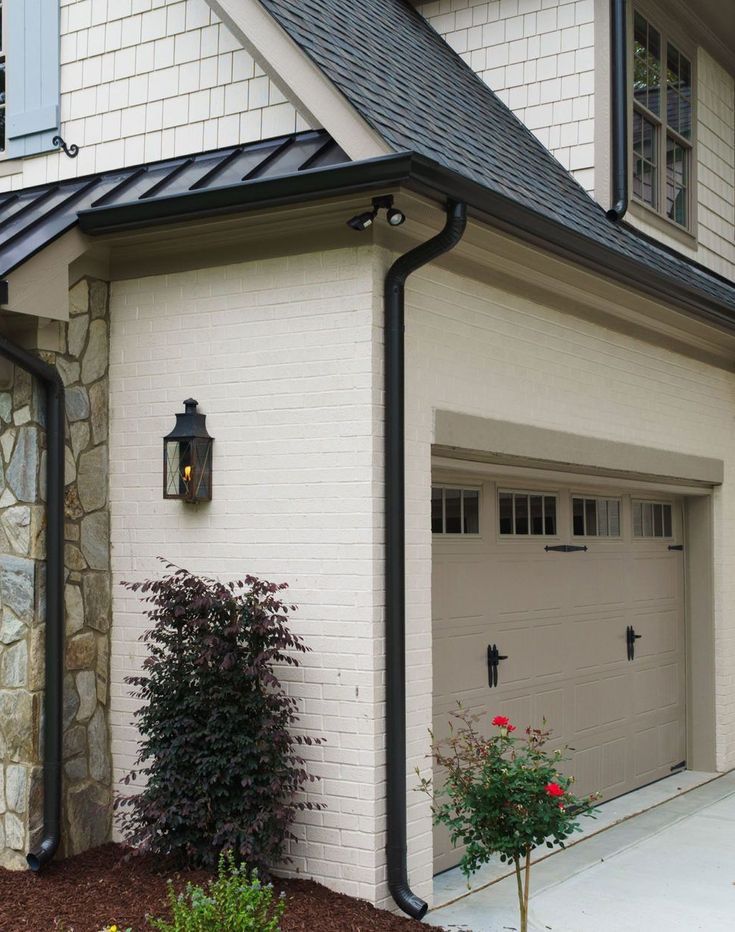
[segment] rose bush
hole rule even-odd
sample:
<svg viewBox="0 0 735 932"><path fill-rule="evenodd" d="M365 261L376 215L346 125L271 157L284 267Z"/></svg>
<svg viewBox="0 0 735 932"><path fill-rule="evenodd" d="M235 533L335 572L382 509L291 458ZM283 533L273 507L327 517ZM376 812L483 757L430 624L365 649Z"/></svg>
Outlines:
<svg viewBox="0 0 735 932"><path fill-rule="evenodd" d="M431 797L434 822L448 826L453 844L464 847L460 867L467 878L497 853L501 861L513 864L517 883L522 932L527 931L532 853L538 846L563 847L569 836L580 829L578 817L593 814L594 796L579 798L571 793L572 780L558 770L564 758L564 750L549 751L545 748L552 734L547 730L528 727L522 736L512 737L516 727L504 716L495 716L490 723L496 730L488 737L484 737L478 727L481 717L460 708L453 714L449 739L432 742L432 756L442 771L443 783L437 787L428 779L419 777L419 789Z"/></svg>

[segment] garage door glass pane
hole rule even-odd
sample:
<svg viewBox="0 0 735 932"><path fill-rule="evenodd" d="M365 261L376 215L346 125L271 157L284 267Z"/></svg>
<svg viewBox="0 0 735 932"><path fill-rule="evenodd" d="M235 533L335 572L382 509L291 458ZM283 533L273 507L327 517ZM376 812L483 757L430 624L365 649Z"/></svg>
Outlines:
<svg viewBox="0 0 735 932"><path fill-rule="evenodd" d="M433 487L431 499L432 533L442 534L443 530L443 488Z"/></svg>
<svg viewBox="0 0 735 932"><path fill-rule="evenodd" d="M663 510L664 526L664 536L668 538L672 536L672 510L670 505L665 505Z"/></svg>
<svg viewBox="0 0 735 932"><path fill-rule="evenodd" d="M464 534L475 534L479 533L479 492L471 490L463 490L462 494L463 498L463 510Z"/></svg>
<svg viewBox="0 0 735 932"><path fill-rule="evenodd" d="M585 502L585 531L587 536L597 536L597 521L596 517L597 509L597 504L595 500L586 499Z"/></svg>
<svg viewBox="0 0 735 932"><path fill-rule="evenodd" d="M585 529L584 516L584 500L580 498L573 498L573 533L577 536L584 536Z"/></svg>
<svg viewBox="0 0 735 932"><path fill-rule="evenodd" d="M620 502L616 500L608 500L608 534L612 537L620 537Z"/></svg>
<svg viewBox="0 0 735 932"><path fill-rule="evenodd" d="M460 534L462 529L461 522L461 490L457 489L445 489L445 533L450 534Z"/></svg>
<svg viewBox="0 0 735 932"><path fill-rule="evenodd" d="M499 493L499 528L500 534L509 535L513 533L513 496L509 493Z"/></svg>
<svg viewBox="0 0 735 932"><path fill-rule="evenodd" d="M543 535L544 531L543 508L543 499L541 495L535 496L530 497L531 533L534 535Z"/></svg>
<svg viewBox="0 0 735 932"><path fill-rule="evenodd" d="M553 536L556 535L556 498L547 495L544 499L545 521L545 534Z"/></svg>
<svg viewBox="0 0 735 932"><path fill-rule="evenodd" d="M515 519L515 533L518 535L527 535L529 531L528 496L514 495Z"/></svg>

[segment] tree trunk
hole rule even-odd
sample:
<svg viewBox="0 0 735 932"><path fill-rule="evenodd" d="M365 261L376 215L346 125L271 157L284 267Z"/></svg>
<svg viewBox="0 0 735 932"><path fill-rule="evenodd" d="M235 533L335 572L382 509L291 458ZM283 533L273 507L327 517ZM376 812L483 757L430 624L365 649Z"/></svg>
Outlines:
<svg viewBox="0 0 735 932"><path fill-rule="evenodd" d="M519 857L514 857L513 860L515 869L517 884L521 925L520 932L528 932L527 913L527 900L524 889L521 866L521 861Z"/></svg>

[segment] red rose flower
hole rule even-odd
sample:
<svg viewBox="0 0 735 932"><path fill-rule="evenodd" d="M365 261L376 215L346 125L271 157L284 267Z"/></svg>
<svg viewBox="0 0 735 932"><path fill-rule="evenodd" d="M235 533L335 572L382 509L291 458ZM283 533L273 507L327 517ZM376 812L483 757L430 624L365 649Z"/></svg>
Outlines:
<svg viewBox="0 0 735 932"><path fill-rule="evenodd" d="M504 727L509 727L509 720L506 716L497 716L492 720L491 724L495 726ZM511 728L515 726L510 726Z"/></svg>
<svg viewBox="0 0 735 932"><path fill-rule="evenodd" d="M510 733L516 730L516 726L509 724L506 727L506 728L509 734Z"/></svg>
<svg viewBox="0 0 735 932"><path fill-rule="evenodd" d="M551 782L544 787L545 792L550 796L558 798L564 796L564 790L557 782Z"/></svg>

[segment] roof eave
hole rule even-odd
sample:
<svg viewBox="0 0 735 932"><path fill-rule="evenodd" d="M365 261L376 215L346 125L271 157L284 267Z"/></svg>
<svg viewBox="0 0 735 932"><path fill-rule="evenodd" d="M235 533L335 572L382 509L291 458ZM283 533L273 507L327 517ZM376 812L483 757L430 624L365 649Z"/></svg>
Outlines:
<svg viewBox="0 0 735 932"><path fill-rule="evenodd" d="M400 152L388 156L321 169L307 170L271 179L215 189L207 189L178 195L85 210L78 213L82 232L96 235L259 208L283 206L373 189L382 186L403 186L436 200L463 200L476 219L568 261L581 265L613 280L726 330L735 332L735 312L700 289L670 278L541 213L535 211L421 155L409 152Z"/></svg>

